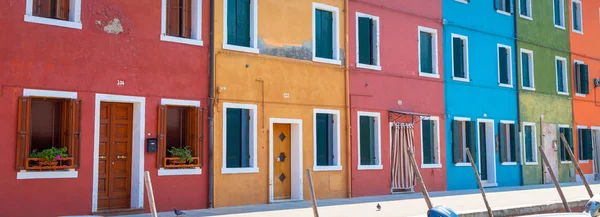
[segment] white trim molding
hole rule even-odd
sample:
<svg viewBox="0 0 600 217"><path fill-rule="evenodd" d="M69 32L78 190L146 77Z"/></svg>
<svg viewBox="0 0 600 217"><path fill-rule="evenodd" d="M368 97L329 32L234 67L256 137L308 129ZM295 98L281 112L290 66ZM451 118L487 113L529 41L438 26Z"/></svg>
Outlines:
<svg viewBox="0 0 600 217"><path fill-rule="evenodd" d="M555 56L555 60L554 65L555 69L556 87L557 93L563 95L569 95L569 83L568 68L570 67L567 67L568 62L566 58L564 57ZM556 68L557 62L560 61L562 62L563 70L563 88L565 91L563 92L559 91L558 80L557 74L558 68Z"/></svg>
<svg viewBox="0 0 600 217"><path fill-rule="evenodd" d="M520 68L521 66L521 74L522 78L520 79L521 81L521 85L522 89L526 90L535 91L535 77L534 68L535 70L534 63L534 54L532 50L529 50L521 48L519 57L521 61ZM531 87L525 87L523 83L523 63L522 65L523 59L522 60L523 54L527 54L529 61L529 71L530 77Z"/></svg>
<svg viewBox="0 0 600 217"><path fill-rule="evenodd" d="M583 34L583 23L584 25L583 18L584 18L583 15L582 1L580 0L571 0L572 2L572 4L578 4L579 8L578 6L579 11L575 11L571 5L571 22L572 30L575 33L584 35ZM578 13L575 15L577 15L579 22L579 30L575 29L575 20L573 18L575 14L572 13Z"/></svg>
<svg viewBox="0 0 600 217"><path fill-rule="evenodd" d="M228 16L227 7L227 0L224 0L223 3L223 49L243 52L254 53L259 54L258 43L258 0L250 0L251 7L250 14L250 43L250 47L248 47L233 45L228 44L227 35L228 37L227 20L227 14Z"/></svg>
<svg viewBox="0 0 600 217"><path fill-rule="evenodd" d="M504 87L512 88L513 86L513 70L512 51L512 47L507 45L501 44L497 44L497 52L498 74L498 82L499 86ZM507 58L508 62L507 71L509 84L505 84L501 83L500 72L500 48L504 48L508 50L507 51L508 56Z"/></svg>
<svg viewBox="0 0 600 217"><path fill-rule="evenodd" d="M357 155L358 153L358 161L357 170L382 170L383 168L381 156L381 120L379 112L367 112L357 111L357 138L359 142L357 144L358 150ZM375 148L377 159L377 163L374 165L361 165L360 154L360 117L362 116L374 117L375 121L374 127L375 129Z"/></svg>
<svg viewBox="0 0 600 217"><path fill-rule="evenodd" d="M519 0L519 5L518 3L519 10L518 12L520 17L524 19L531 20L533 20L532 11L532 0ZM521 6L520 1L527 1L527 15L525 15L521 14Z"/></svg>
<svg viewBox="0 0 600 217"><path fill-rule="evenodd" d="M27 97L31 96L38 97L45 97L62 98L73 99L77 99L78 95L77 92L56 91L52 90L48 90L30 89L23 89L23 96Z"/></svg>
<svg viewBox="0 0 600 217"><path fill-rule="evenodd" d="M17 178L18 180L29 179L56 179L73 178L77 178L78 176L78 171L77 171L73 169L69 169L71 170L61 171L31 171L21 170L21 171L17 173Z"/></svg>
<svg viewBox="0 0 600 217"><path fill-rule="evenodd" d="M358 12L356 12L356 67L374 70L382 70L381 66L380 43L380 20L378 16L375 16ZM360 63L359 40L359 17L371 18L374 22L372 25L375 32L371 34L373 34L375 41L371 46L376 46L371 48L375 56L375 60L376 64L374 65L368 64L364 64Z"/></svg>
<svg viewBox="0 0 600 217"><path fill-rule="evenodd" d="M172 99L162 98L161 101L161 105L168 105L183 106L200 107L200 101L190 100L186 100Z"/></svg>
<svg viewBox="0 0 600 217"><path fill-rule="evenodd" d="M553 14L553 19L552 21L554 26L559 29L566 30L565 25L566 21L565 23L564 8L564 0L559 0L560 7L559 11L560 15L560 19L561 25L557 25L555 22L556 18L555 9L556 5L554 5L554 1L552 2L553 8L552 12Z"/></svg>
<svg viewBox="0 0 600 217"><path fill-rule="evenodd" d="M458 81L466 82L470 82L469 67L469 58L468 52L469 48L468 43L468 37L463 35L452 33L451 34L451 43L450 41L451 47L451 51L452 73L451 75L453 80ZM458 38L462 40L464 44L463 49L463 63L465 70L464 74L464 78L455 76L454 66L455 62L454 57L454 38Z"/></svg>
<svg viewBox="0 0 600 217"><path fill-rule="evenodd" d="M259 172L257 156L257 117L258 119L257 110L257 105L253 104L245 104L227 103L223 103L223 108L222 113L223 119L222 126L223 124L222 133L222 164L221 173L224 174L257 173ZM249 128L249 141L250 163L249 167L243 168L227 168L226 160L227 158L227 146L226 148L227 140L227 110L228 108L243 109L248 109L251 121Z"/></svg>
<svg viewBox="0 0 600 217"><path fill-rule="evenodd" d="M522 158L522 163L523 161L525 165L538 165L538 160L537 139L537 134L536 123L532 122L523 122L522 127L522 135L523 133L522 140ZM532 136L531 134L532 140L532 145L535 147L532 147L533 155L533 157L534 161L530 162L526 162L526 150L525 137L526 139L525 132L525 127L529 125L532 129Z"/></svg>
<svg viewBox="0 0 600 217"><path fill-rule="evenodd" d="M438 42L438 34L437 29L422 26L418 26L417 40L418 50L418 66L419 76L425 77L436 78L440 78L439 66L438 51L439 53ZM431 34L432 36L432 63L433 73L422 72L421 69L421 55L420 38L420 34L421 32Z"/></svg>
<svg viewBox="0 0 600 217"><path fill-rule="evenodd" d="M56 19L34 16L33 13L33 0L26 0L26 11L24 17L24 21L27 22L56 26L68 28L78 29L82 29L81 16L81 0L70 0L69 7L69 19L68 21Z"/></svg>
<svg viewBox="0 0 600 217"><path fill-rule="evenodd" d="M291 124L290 134L291 144L290 155L291 169L290 173L291 185L290 199L285 201L292 201L303 200L303 161L303 145L302 137L303 139L302 119L293 119L271 118L269 120L269 187L269 200L271 203L278 202L283 202L279 200L275 200L274 195L274 184L273 179L274 179L273 145L273 130L274 124Z"/></svg>
<svg viewBox="0 0 600 217"><path fill-rule="evenodd" d="M340 17L339 8L319 3L313 2L312 7L312 60L315 62L326 63L330 64L341 65L340 55ZM332 12L333 24L333 30L332 28L334 44L333 42L333 59L331 59L316 57L316 9Z"/></svg>
<svg viewBox="0 0 600 217"><path fill-rule="evenodd" d="M437 116L431 116L427 117L421 118L419 124L420 124L421 132L421 168L442 168L441 159L441 155L440 134L440 124L439 117ZM424 160L423 135L424 137L423 130L423 120L427 120L432 121L435 123L435 129L432 129L435 133L434 137L436 137L431 140L436 144L434 144L436 151L437 149L436 156L437 162L430 164L426 164L423 162Z"/></svg>
<svg viewBox="0 0 600 217"><path fill-rule="evenodd" d="M161 29L160 40L165 41L186 44L199 46L203 46L202 35L202 0L194 0L190 2L192 2L191 29L191 38L187 38L172 36L167 35L167 0L162 0L161 15Z"/></svg>
<svg viewBox="0 0 600 217"><path fill-rule="evenodd" d="M584 61L578 60L574 60L573 63L574 70L573 71L573 76L574 90L575 96L579 97L583 97L583 98L587 97L587 94L583 94L578 92L577 89L577 83L576 79L578 75L577 74L577 69L575 68L576 64L584 65L585 63Z"/></svg>
<svg viewBox="0 0 600 217"><path fill-rule="evenodd" d="M319 109L314 108L313 111L313 171L338 171L342 170L341 159L341 141L340 112L339 110ZM333 134L333 148L335 153L334 156L334 165L328 166L318 166L317 163L317 114L329 114L333 115L334 120L333 129L334 133Z"/></svg>
<svg viewBox="0 0 600 217"><path fill-rule="evenodd" d="M201 175L202 173L202 169L198 167L194 168L180 169L171 169L159 168L158 172L158 176L170 176L189 175Z"/></svg>

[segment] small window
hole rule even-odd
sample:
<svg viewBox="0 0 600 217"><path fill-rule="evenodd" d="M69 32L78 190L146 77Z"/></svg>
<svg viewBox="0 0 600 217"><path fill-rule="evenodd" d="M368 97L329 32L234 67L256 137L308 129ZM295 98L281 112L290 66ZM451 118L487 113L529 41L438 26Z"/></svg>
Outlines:
<svg viewBox="0 0 600 217"><path fill-rule="evenodd" d="M467 155L467 149L468 147L471 154L475 162L477 159L477 126L475 122L465 120L455 119L452 123L452 137L453 159L453 163L461 165L459 164L470 163L469 159Z"/></svg>
<svg viewBox="0 0 600 217"><path fill-rule="evenodd" d="M519 0L520 1L519 8L520 6L519 14L520 12L520 17L527 19L532 20L532 0Z"/></svg>
<svg viewBox="0 0 600 217"><path fill-rule="evenodd" d="M577 95L581 95L585 96L585 95L589 94L589 84L588 65L587 65L580 61L575 61L574 67L576 91Z"/></svg>
<svg viewBox="0 0 600 217"><path fill-rule="evenodd" d="M592 133L591 129L583 128L579 128L578 131L578 137L579 147L578 145L579 153L579 160L593 160L593 148Z"/></svg>
<svg viewBox="0 0 600 217"><path fill-rule="evenodd" d="M161 40L166 41L202 46L203 44L201 37L201 16L201 0L163 0L163 7L161 36Z"/></svg>
<svg viewBox="0 0 600 217"><path fill-rule="evenodd" d="M257 160L256 156L257 152L256 146L257 142L256 137L256 105L224 103L223 150L223 166L222 173L253 173L258 172Z"/></svg>
<svg viewBox="0 0 600 217"><path fill-rule="evenodd" d="M359 124L358 128L359 136L358 135L359 143L359 169L382 169L380 149L381 148L380 139L380 117L378 113L358 112Z"/></svg>
<svg viewBox="0 0 600 217"><path fill-rule="evenodd" d="M518 128L515 124L509 123L505 123L501 122L498 127L500 154L501 157L500 160L503 163L513 163L519 161L518 154L517 155L520 145L520 140L518 136L519 135Z"/></svg>
<svg viewBox="0 0 600 217"><path fill-rule="evenodd" d="M224 41L223 45L224 49L236 50L245 52L258 53L257 42L257 0L224 0L225 17L224 26Z"/></svg>
<svg viewBox="0 0 600 217"><path fill-rule="evenodd" d="M510 15L512 12L512 0L494 0L495 2L495 8L497 11L498 12L503 14Z"/></svg>
<svg viewBox="0 0 600 217"><path fill-rule="evenodd" d="M558 57L556 57L556 62L555 66L557 82L557 90L559 94L568 95L568 80L566 64L566 58Z"/></svg>
<svg viewBox="0 0 600 217"><path fill-rule="evenodd" d="M525 164L537 164L537 140L536 127L535 123L523 123L523 141L525 149L524 152L524 156Z"/></svg>
<svg viewBox="0 0 600 217"><path fill-rule="evenodd" d="M563 29L565 29L564 16L564 0L553 0L553 5L554 23L555 27Z"/></svg>
<svg viewBox="0 0 600 217"><path fill-rule="evenodd" d="M530 90L535 90L534 73L534 62L533 51L522 49L521 50L521 65L522 85L523 89Z"/></svg>
<svg viewBox="0 0 600 217"><path fill-rule="evenodd" d="M339 53L339 45L340 41L339 30L339 10L338 8L322 4L313 3L313 45L313 61L335 64L341 64Z"/></svg>
<svg viewBox="0 0 600 217"><path fill-rule="evenodd" d="M329 170L341 170L340 158L339 133L339 110L329 110L315 109L315 153L315 165L314 169L318 171Z"/></svg>
<svg viewBox="0 0 600 217"><path fill-rule="evenodd" d="M505 87L512 87L512 55L511 48L510 46L502 45L498 45L498 67L499 85Z"/></svg>
<svg viewBox="0 0 600 217"><path fill-rule="evenodd" d="M379 18L377 17L360 13L357 13L357 49L358 47L357 56L358 62L356 67L364 68L368 68L377 70L381 69L380 65L379 50Z"/></svg>
<svg viewBox="0 0 600 217"><path fill-rule="evenodd" d="M419 27L418 45L419 49L419 68L420 76L439 78L437 52L438 48L437 39L437 30L429 28L423 27Z"/></svg>
<svg viewBox="0 0 600 217"><path fill-rule="evenodd" d="M582 4L581 0L572 0L572 20L573 32L583 34L583 26L582 18L583 20L582 11Z"/></svg>
<svg viewBox="0 0 600 217"><path fill-rule="evenodd" d="M199 107L195 106L161 105L159 109L158 124L158 135L159 135L157 160L159 168L174 169L191 168L202 167L202 126L203 115L202 111Z"/></svg>
<svg viewBox="0 0 600 217"><path fill-rule="evenodd" d="M439 117L429 117L421 120L421 130L422 152L422 168L426 168L441 167L440 155L439 132Z"/></svg>
<svg viewBox="0 0 600 217"><path fill-rule="evenodd" d="M455 34L452 34L452 49L453 79L456 80L469 82L468 53L468 37Z"/></svg>
<svg viewBox="0 0 600 217"><path fill-rule="evenodd" d="M82 27L80 20L81 6L81 0L26 0L26 12L24 20L28 22L44 24L58 26L70 28L81 29Z"/></svg>
<svg viewBox="0 0 600 217"><path fill-rule="evenodd" d="M564 126L559 126L558 143L557 142L558 147L557 147L560 153L560 158L561 162L567 162L571 161L571 158L567 151L566 147L561 137L561 133L565 138L567 140L568 146L571 150L573 152L574 152L572 140L572 128L571 128L567 125L562 125Z"/></svg>

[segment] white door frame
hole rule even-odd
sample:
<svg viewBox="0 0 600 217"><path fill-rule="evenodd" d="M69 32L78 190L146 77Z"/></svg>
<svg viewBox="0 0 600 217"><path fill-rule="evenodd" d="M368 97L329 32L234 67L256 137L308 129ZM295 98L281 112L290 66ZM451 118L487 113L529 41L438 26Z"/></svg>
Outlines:
<svg viewBox="0 0 600 217"><path fill-rule="evenodd" d="M302 140L303 136L302 131L302 119L292 119L270 118L269 129L269 199L270 203L286 201L304 200L303 195L303 168L302 159L303 153ZM291 196L289 200L274 200L273 165L274 165L273 158L273 128L274 124L291 124L291 151L290 155L291 167Z"/></svg>
<svg viewBox="0 0 600 217"><path fill-rule="evenodd" d="M496 155L495 146L495 125L493 119L477 119L477 147L478 147L477 151L478 167L479 171L481 171L481 161L480 154L481 150L480 137L479 139L480 133L480 128L479 130L480 123L485 123L486 141L486 149L488 152L486 155L487 159L485 159L487 162L487 180L481 180L486 187L497 186L496 177L496 164L495 153Z"/></svg>
<svg viewBox="0 0 600 217"><path fill-rule="evenodd" d="M133 128L132 143L131 194L131 208L143 208L144 204L144 180L143 175L144 171L145 117L145 97L102 94L97 93L95 97L94 135L93 173L92 204L92 212L97 212L98 208L98 177L99 172L98 168L99 164L99 139L100 117L100 106L101 102L108 102L133 103Z"/></svg>

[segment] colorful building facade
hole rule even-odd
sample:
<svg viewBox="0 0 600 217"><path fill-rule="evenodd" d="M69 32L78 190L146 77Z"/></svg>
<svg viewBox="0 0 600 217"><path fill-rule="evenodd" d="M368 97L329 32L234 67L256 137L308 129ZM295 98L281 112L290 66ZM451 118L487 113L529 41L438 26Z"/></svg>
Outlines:
<svg viewBox="0 0 600 217"><path fill-rule="evenodd" d="M444 48L446 123L446 151L448 155L446 159L448 177L447 181L449 190L478 188L467 154L468 147L478 169L485 187L520 185L521 178L520 171L517 108L515 49L515 36L513 0L499 0L494 2L478 1L443 0L444 34Z"/></svg>
<svg viewBox="0 0 600 217"><path fill-rule="evenodd" d="M351 0L348 17L350 90L352 137L351 143L352 155L352 196L380 195L408 191L419 191L414 182L398 182L402 177L409 178L411 169L408 161L399 162L407 156L402 152L400 146L409 147L393 141L404 141L411 133L414 138L414 156L429 191L440 191L446 189L445 150L441 147L445 146L444 124L443 81L444 71L443 65L441 33L441 3L437 1L397 1L385 0L371 1ZM400 129L402 124L408 130L406 135ZM421 7L424 3L429 7Z"/></svg>
<svg viewBox="0 0 600 217"><path fill-rule="evenodd" d="M538 1L526 0L519 4L519 17L516 21L517 29L517 47L519 51L519 77L522 82L519 86L519 114L523 147L523 185L551 183L550 173L546 172L537 147L541 146L549 160L552 169L562 183L574 179L574 170L568 156L559 139L562 132L571 145L573 135L573 114L571 98L573 94L571 90L572 82L571 76L569 31L571 27L568 10L570 1L561 0L545 1Z"/></svg>
<svg viewBox="0 0 600 217"><path fill-rule="evenodd" d="M214 207L253 204L261 204L285 201L308 200L310 191L305 169L311 169L317 198L340 198L349 197L348 137L347 94L347 77L345 66L347 53L345 40L346 24L346 6L343 0L304 1L252 0L215 1L215 49L214 60L215 68L214 139Z"/></svg>
<svg viewBox="0 0 600 217"><path fill-rule="evenodd" d="M0 169L2 188L0 196L7 199L0 206L5 216L49 216L124 213L149 211L144 188L144 171L149 172L154 188L155 201L158 211L168 211L175 207L179 209L198 209L207 207L208 179L206 172L208 160L208 146L203 138L207 131L205 108L208 96L208 47L202 41L208 41L208 0L177 6L187 10L173 10L166 0L143 3L126 1L40 1L28 0L15 2L9 7L2 7L0 25L13 31L1 31L0 62L3 71L0 75L0 131L2 152ZM178 166L167 158L174 156L168 151L173 147L191 150L191 161ZM147 139L154 140L154 149L147 149Z"/></svg>

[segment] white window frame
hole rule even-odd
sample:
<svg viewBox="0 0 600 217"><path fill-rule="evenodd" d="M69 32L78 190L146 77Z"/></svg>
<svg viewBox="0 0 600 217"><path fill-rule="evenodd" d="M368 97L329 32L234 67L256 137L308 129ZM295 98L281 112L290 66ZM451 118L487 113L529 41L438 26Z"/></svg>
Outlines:
<svg viewBox="0 0 600 217"><path fill-rule="evenodd" d="M339 8L331 6L325 4L317 3L313 2L312 17L312 60L315 62L326 63L330 64L341 65L340 55L340 17ZM316 57L316 17L315 17L317 9L332 12L333 16L333 30L332 28L334 44L333 42L333 59L331 59Z"/></svg>
<svg viewBox="0 0 600 217"><path fill-rule="evenodd" d="M521 148L522 152L522 163L523 161L525 165L538 165L538 159L537 138L537 134L536 123L532 122L523 122L522 126L522 130L521 130L523 135L521 136L522 144ZM526 159L526 148L525 146L527 145L525 141L526 136L525 135L525 127L527 126L531 126L532 128L532 137L531 135L532 141L532 146L533 144L532 150L534 155L533 157L534 161L532 162L527 162Z"/></svg>
<svg viewBox="0 0 600 217"><path fill-rule="evenodd" d="M253 104L223 103L223 108L222 113L223 117L222 146L222 165L221 174L257 173L259 172L257 157L258 159L257 150L257 117L257 105ZM250 167L244 168L226 168L227 150L227 108L237 109L248 109L251 120L249 132L249 137Z"/></svg>
<svg viewBox="0 0 600 217"><path fill-rule="evenodd" d="M451 36L451 43L450 41L451 47L451 56L452 66L451 64L452 70L452 79L456 81L466 82L470 82L469 65L469 54L468 49L469 51L468 40L468 36L452 33ZM465 78L457 77L455 77L454 66L455 63L454 58L454 38L460 38L464 43L464 49L463 56L465 68Z"/></svg>
<svg viewBox="0 0 600 217"><path fill-rule="evenodd" d="M455 1L460 3L467 4L469 3L468 0L455 0Z"/></svg>
<svg viewBox="0 0 600 217"><path fill-rule="evenodd" d="M577 97L582 97L584 98L588 95L586 94L582 94L577 92L577 88L576 84L577 84L575 80L577 75L576 74L575 75L576 71L574 67L573 73L574 85L575 86L574 89L575 92L574 92ZM575 68L575 64L585 64L585 62L580 60L574 60L574 63L573 65Z"/></svg>
<svg viewBox="0 0 600 217"><path fill-rule="evenodd" d="M421 26L418 26L417 38L418 52L418 59L419 63L418 66L419 76L425 77L436 78L440 78L439 68L438 49L438 38L437 29L430 28ZM431 34L433 39L432 42L432 46L433 50L432 53L433 69L433 73L421 72L421 62L420 55L421 57L420 38L420 33L422 32Z"/></svg>
<svg viewBox="0 0 600 217"><path fill-rule="evenodd" d="M381 122L380 113L376 112L367 112L357 111L357 125L358 153L357 151L358 157L357 170L382 170L383 168L381 156ZM360 152L360 116L366 116L375 118L375 128L376 132L375 139L376 139L375 144L375 149L377 157L377 165L361 165Z"/></svg>
<svg viewBox="0 0 600 217"><path fill-rule="evenodd" d="M227 7L227 0L223 0L223 5L224 3L223 10L223 49L243 52L254 53L259 54L258 43L258 0L250 0L251 7L250 14L250 47L248 47L233 45L228 44L227 35L227 14L228 16Z"/></svg>
<svg viewBox="0 0 600 217"><path fill-rule="evenodd" d="M533 20L532 11L532 0L519 0L519 6L518 4L519 9L518 13L521 18L529 20ZM521 12L521 6L520 1L527 1L527 11L528 15L522 15Z"/></svg>
<svg viewBox="0 0 600 217"><path fill-rule="evenodd" d="M572 14L577 12L572 8L571 13L572 27L572 31L579 34L584 34L583 31L583 16L582 1L580 0L572 0L572 3L578 4L579 6L579 12L578 16L580 24L579 23L580 29L581 30L576 30L575 27L575 20L572 19Z"/></svg>
<svg viewBox="0 0 600 217"><path fill-rule="evenodd" d="M563 57L555 56L555 60L554 65L555 69L556 87L557 93L563 95L569 95L569 88L568 71L567 63L568 65L567 59ZM563 62L563 80L564 88L565 92L560 92L559 89L558 83L557 70L556 66L557 61L559 61Z"/></svg>
<svg viewBox="0 0 600 217"><path fill-rule="evenodd" d="M78 178L78 171L74 169L68 169L70 170L46 171L34 171L20 170L17 174L17 179L50 179L73 178ZM50 90L27 89L23 89L23 96L26 97L34 96L39 97L47 97L69 99L77 99L78 97L77 92L56 91Z"/></svg>
<svg viewBox="0 0 600 217"><path fill-rule="evenodd" d="M468 161L468 157L466 153L467 144L466 143L466 124L463 124L461 127L463 128L462 133L463 131L462 138L463 136L462 141L464 141L463 145L462 143L463 149L463 159L466 159L464 160ZM454 117L453 120L457 121L466 122L470 122L471 120L471 118L463 117ZM471 167L471 166L470 162L460 162L458 163L453 164L458 167Z"/></svg>
<svg viewBox="0 0 600 217"><path fill-rule="evenodd" d="M571 128L571 126L567 124L559 124L557 128L557 137L560 137L560 129L563 128ZM558 160L560 161L560 164L570 164L573 162L571 161L564 161L561 159L560 158L560 152L558 158ZM558 143L556 144L559 151L561 147L561 145L560 147ZM567 156L570 154L566 153L564 154ZM578 158L578 156L575 156L575 158ZM574 143L573 146L575 147ZM572 131L571 134L573 133ZM573 142L572 140L571 142ZM572 151L574 151L573 149Z"/></svg>
<svg viewBox="0 0 600 217"><path fill-rule="evenodd" d="M502 162L501 165L506 166L516 166L517 164L517 160L518 158L520 156L516 156L517 158L517 159L511 159L511 162ZM506 125L512 124L515 125L515 121L504 120L500 120L500 123ZM505 138L509 138L510 136L510 128L509 126L507 131L505 128ZM511 145L513 141L509 139L510 143L507 148L508 148L508 152L509 154L511 149L510 145ZM514 136L520 136L518 133ZM517 147L515 148L519 148L521 147ZM517 127L519 126L514 126Z"/></svg>
<svg viewBox="0 0 600 217"><path fill-rule="evenodd" d="M203 46L202 35L202 0L193 0L191 8L192 13L191 18L191 38L184 38L180 37L170 36L166 34L167 26L167 0L162 0L161 27L161 31L160 40L165 41L186 44L199 46Z"/></svg>
<svg viewBox="0 0 600 217"><path fill-rule="evenodd" d="M512 51L512 47L507 45L501 44L497 44L497 60L498 66L497 70L498 76L498 83L500 87L504 87L511 88L513 87L513 76L512 78L513 72ZM504 84L499 81L501 81L500 74L500 56L499 49L502 48L506 48L507 50L508 55L507 60L509 61L508 68L508 76L509 84Z"/></svg>
<svg viewBox="0 0 600 217"><path fill-rule="evenodd" d="M203 170L199 167L195 167L193 168L176 169L166 168L159 168L158 172L158 176L165 176L188 175L201 175ZM201 101L172 99L162 98L161 101L161 105L174 106L181 106L200 107L200 102Z"/></svg>
<svg viewBox="0 0 600 217"><path fill-rule="evenodd" d="M421 168L442 168L441 159L440 148L441 150L440 143L440 124L439 117L437 116L430 116L428 117L424 117L420 119L421 133ZM438 161L437 163L432 164L428 164L424 163L424 156L423 139L424 135L423 134L423 120L427 120L434 121L436 127L437 128L433 129L435 133L435 137L431 140L434 141L434 146L438 147L437 148L436 157Z"/></svg>
<svg viewBox="0 0 600 217"><path fill-rule="evenodd" d="M578 148L578 152L581 152L582 152L581 145L581 141L580 137L581 135L579 133L579 129L590 129L590 127L578 125L577 128ZM580 158L579 153L578 153L577 158L578 162L581 163L589 163L589 160L582 160L578 158ZM593 134L592 135L593 137ZM593 146L593 143L592 144Z"/></svg>
<svg viewBox="0 0 600 217"><path fill-rule="evenodd" d="M341 158L340 143L341 139L340 126L340 110L320 109L314 109L313 112L313 156L313 171L342 171ZM334 142L333 147L335 153L334 157L335 161L335 165L329 166L318 166L317 163L317 114L329 114L333 115L334 120L333 129L334 130L333 137Z"/></svg>
<svg viewBox="0 0 600 217"><path fill-rule="evenodd" d="M69 19L68 21L49 18L34 16L33 13L33 0L26 0L26 11L24 17L24 21L27 22L56 26L68 28L78 29L82 29L81 16L81 0L70 0L69 11Z"/></svg>
<svg viewBox="0 0 600 217"><path fill-rule="evenodd" d="M509 12L498 9L495 11L500 14L508 16L512 16L513 15ZM504 7L507 0L499 0L503 2L502 3L501 5L504 5ZM508 8L509 11L512 9ZM509 0L507 1L511 1L513 0Z"/></svg>
<svg viewBox="0 0 600 217"><path fill-rule="evenodd" d="M535 91L535 77L534 68L535 70L534 63L534 55L533 51L526 49L521 48L520 50L520 54L519 56L521 64L520 63L521 71L521 76L523 76L523 66L522 61L523 63L522 55L525 54L529 56L529 69L530 79L532 87L525 87L523 83L523 77L519 80L521 80L521 85L522 89L526 90Z"/></svg>
<svg viewBox="0 0 600 217"><path fill-rule="evenodd" d="M382 70L381 66L380 45L380 21L378 16L369 15L364 13L356 12L356 67L358 68L362 68L376 70ZM376 64L374 65L364 64L360 63L359 58L360 57L359 52L359 18L362 17L369 18L375 21L374 27L375 31L375 37L374 37L376 41L375 44L376 48L371 48L372 50L376 50L376 52L374 52L376 56Z"/></svg>
<svg viewBox="0 0 600 217"><path fill-rule="evenodd" d="M564 7L564 0L559 0L560 2L560 14L561 24L563 25L556 25L555 22L556 15L555 13L555 9L556 5L554 5L554 1L552 1L553 9L552 14L553 12L553 19L552 21L554 26L557 28L564 30L567 28L565 28L565 24Z"/></svg>

